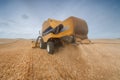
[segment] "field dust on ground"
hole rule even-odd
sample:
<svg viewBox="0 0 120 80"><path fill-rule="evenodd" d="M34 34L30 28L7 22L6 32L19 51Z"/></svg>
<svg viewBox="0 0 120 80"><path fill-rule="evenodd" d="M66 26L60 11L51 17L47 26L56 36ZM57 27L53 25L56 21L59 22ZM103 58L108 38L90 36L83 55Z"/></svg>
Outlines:
<svg viewBox="0 0 120 80"><path fill-rule="evenodd" d="M48 54L46 50L45 49L35 48L31 48L31 40L20 39L10 40L0 39L0 80L120 80L120 40L114 39L94 40L93 39L91 44L81 44L77 46L69 45L64 46L58 49L57 50L54 54Z"/></svg>

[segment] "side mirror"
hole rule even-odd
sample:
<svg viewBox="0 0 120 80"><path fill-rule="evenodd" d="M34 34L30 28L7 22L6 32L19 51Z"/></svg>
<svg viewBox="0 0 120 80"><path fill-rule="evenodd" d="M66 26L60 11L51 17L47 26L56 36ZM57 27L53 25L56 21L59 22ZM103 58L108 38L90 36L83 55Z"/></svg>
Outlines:
<svg viewBox="0 0 120 80"><path fill-rule="evenodd" d="M39 32L40 37L42 35L40 31Z"/></svg>

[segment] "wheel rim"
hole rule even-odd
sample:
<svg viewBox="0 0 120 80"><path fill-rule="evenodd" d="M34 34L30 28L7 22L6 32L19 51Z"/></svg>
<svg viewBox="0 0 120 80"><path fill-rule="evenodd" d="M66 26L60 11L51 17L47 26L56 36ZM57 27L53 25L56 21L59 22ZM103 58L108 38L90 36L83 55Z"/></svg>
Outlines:
<svg viewBox="0 0 120 80"><path fill-rule="evenodd" d="M50 52L50 47L51 46L47 45L47 51Z"/></svg>

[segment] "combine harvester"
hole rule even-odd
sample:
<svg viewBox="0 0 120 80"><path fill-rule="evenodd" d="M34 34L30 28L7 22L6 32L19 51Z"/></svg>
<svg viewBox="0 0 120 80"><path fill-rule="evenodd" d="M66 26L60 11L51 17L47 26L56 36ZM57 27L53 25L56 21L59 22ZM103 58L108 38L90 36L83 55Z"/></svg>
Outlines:
<svg viewBox="0 0 120 80"><path fill-rule="evenodd" d="M55 49L55 46L61 44L66 44L64 43L70 44L68 43L76 45L83 44L88 44L90 43L90 39L89 41L87 34L88 34L88 27L86 22L82 19L75 17L71 16L73 17L70 17L63 21L61 21L53 19L49 19L43 23L42 28L42 33L40 33L40 37L39 35L36 41L32 41L32 45L33 43L32 47L34 48L39 46L41 49L45 49L47 48L48 53L52 53L50 54L54 53Z"/></svg>

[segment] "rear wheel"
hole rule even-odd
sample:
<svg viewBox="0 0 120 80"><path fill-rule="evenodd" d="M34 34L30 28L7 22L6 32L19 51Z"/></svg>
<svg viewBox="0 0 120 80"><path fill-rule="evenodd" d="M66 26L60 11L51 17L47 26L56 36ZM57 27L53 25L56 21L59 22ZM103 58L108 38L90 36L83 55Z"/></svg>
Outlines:
<svg viewBox="0 0 120 80"><path fill-rule="evenodd" d="M47 44L47 49L48 53L53 54L54 52L54 43L51 41L50 40Z"/></svg>
<svg viewBox="0 0 120 80"><path fill-rule="evenodd" d="M44 43L43 39L40 39L40 47L41 49L45 49L46 47L46 43Z"/></svg>

